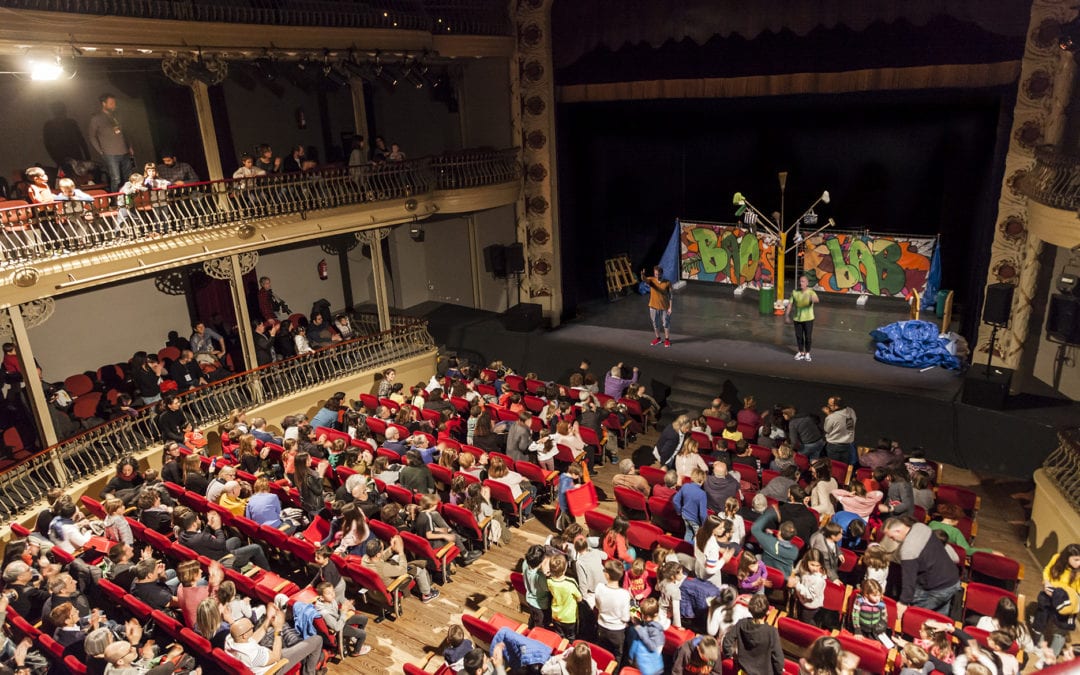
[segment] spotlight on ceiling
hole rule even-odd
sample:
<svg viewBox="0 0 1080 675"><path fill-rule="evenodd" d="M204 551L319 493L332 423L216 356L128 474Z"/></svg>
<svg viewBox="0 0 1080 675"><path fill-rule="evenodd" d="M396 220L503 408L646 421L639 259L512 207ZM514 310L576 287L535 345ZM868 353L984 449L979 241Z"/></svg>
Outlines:
<svg viewBox="0 0 1080 675"><path fill-rule="evenodd" d="M414 61L411 61L404 69L404 78L417 89L422 89L425 85L425 81L422 76L421 70L421 66ZM424 69L426 72L426 67Z"/></svg>
<svg viewBox="0 0 1080 675"><path fill-rule="evenodd" d="M277 73L272 60L268 57L255 58L253 62L254 69L258 72L263 81L268 82L274 82L277 78Z"/></svg>
<svg viewBox="0 0 1080 675"><path fill-rule="evenodd" d="M326 63L323 68L323 74L327 81L338 88L345 88L349 87L349 78L331 65Z"/></svg>
<svg viewBox="0 0 1080 675"><path fill-rule="evenodd" d="M413 223L410 227L409 233L414 242L423 243L425 239L425 232L423 226L418 223Z"/></svg>
<svg viewBox="0 0 1080 675"><path fill-rule="evenodd" d="M376 57L373 71L374 75L390 93L394 92L399 80L398 76L388 67L381 63L380 58L377 54Z"/></svg>
<svg viewBox="0 0 1080 675"><path fill-rule="evenodd" d="M59 55L55 60L32 60L29 67L30 79L37 81L53 81L58 79L65 74Z"/></svg>

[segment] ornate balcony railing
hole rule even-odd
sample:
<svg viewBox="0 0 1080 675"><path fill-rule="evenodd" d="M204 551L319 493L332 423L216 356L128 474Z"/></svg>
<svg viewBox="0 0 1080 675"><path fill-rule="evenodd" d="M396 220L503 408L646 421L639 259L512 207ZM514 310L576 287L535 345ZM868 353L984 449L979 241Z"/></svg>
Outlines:
<svg viewBox="0 0 1080 675"><path fill-rule="evenodd" d="M440 189L476 187L516 180L520 173L516 149L458 152L450 155L350 168L336 168L194 184L137 192L131 199L119 194L93 194L93 201L61 201L0 209L0 267L11 267L72 252L103 249L175 234L238 224L249 220L363 203L402 199Z"/></svg>
<svg viewBox="0 0 1080 675"><path fill-rule="evenodd" d="M1074 509L1080 512L1080 429L1075 428L1058 431L1059 445L1043 462L1042 467L1047 477L1056 484L1061 491L1065 494Z"/></svg>
<svg viewBox="0 0 1080 675"><path fill-rule="evenodd" d="M361 3L350 0L247 0L241 2L222 0L0 0L0 7L29 10L119 16L133 18L251 24L416 30L440 34L510 35L510 23L506 3L499 0L370 0Z"/></svg>
<svg viewBox="0 0 1080 675"><path fill-rule="evenodd" d="M319 387L344 376L364 370L374 369L429 352L436 347L424 320L407 317L394 317L395 328L337 344L306 355L295 357L243 372L181 394L182 410L194 426L204 429L225 421L233 409L244 409ZM136 416L112 420L35 454L0 474L0 517L9 518L33 506L52 487L91 477L115 465L119 459L160 441L155 405L137 410Z"/></svg>
<svg viewBox="0 0 1080 675"><path fill-rule="evenodd" d="M1049 145L1037 148L1035 152L1036 165L1022 176L1018 188L1031 199L1051 207L1076 211L1080 206L1080 156L1066 154Z"/></svg>

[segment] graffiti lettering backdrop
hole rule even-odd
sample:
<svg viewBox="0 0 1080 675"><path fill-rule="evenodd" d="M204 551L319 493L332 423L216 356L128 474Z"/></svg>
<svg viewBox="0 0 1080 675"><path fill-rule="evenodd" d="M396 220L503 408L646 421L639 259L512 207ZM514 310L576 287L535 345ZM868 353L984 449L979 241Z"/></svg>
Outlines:
<svg viewBox="0 0 1080 675"><path fill-rule="evenodd" d="M937 242L937 238L828 231L815 236L804 243L804 256L800 268L815 289L826 292L864 294L891 297L909 297L913 289L923 294Z"/></svg>
<svg viewBox="0 0 1080 675"><path fill-rule="evenodd" d="M743 285L759 289L763 283L774 284L775 258L774 241L763 234L757 235L739 225L680 222L680 277L684 279Z"/></svg>

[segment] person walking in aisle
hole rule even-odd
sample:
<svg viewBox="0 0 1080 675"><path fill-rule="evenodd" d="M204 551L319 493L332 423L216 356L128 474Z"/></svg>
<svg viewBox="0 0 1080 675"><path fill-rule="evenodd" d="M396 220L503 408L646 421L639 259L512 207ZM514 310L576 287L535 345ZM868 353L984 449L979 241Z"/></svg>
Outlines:
<svg viewBox="0 0 1080 675"><path fill-rule="evenodd" d="M662 267L656 265L653 269L653 276L645 277L645 269L640 273L650 288L649 307L650 318L654 333L654 340L650 343L653 347L661 342L660 334L662 329L664 346L669 348L671 343L669 334L670 318L672 309L671 300L671 282L664 279Z"/></svg>
<svg viewBox="0 0 1080 675"><path fill-rule="evenodd" d="M804 275L799 277L799 288L793 291L791 301L787 306L785 313L785 319L790 322L794 322L794 328L798 351L794 358L798 360L811 361L811 345L814 315L814 305L818 303L819 299L815 291L809 288L809 282L807 277Z"/></svg>

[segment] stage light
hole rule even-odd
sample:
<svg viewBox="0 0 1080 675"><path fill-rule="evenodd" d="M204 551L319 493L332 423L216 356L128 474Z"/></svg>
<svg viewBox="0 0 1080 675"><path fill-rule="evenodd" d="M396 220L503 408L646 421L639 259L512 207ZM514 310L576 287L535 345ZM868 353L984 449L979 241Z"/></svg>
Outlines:
<svg viewBox="0 0 1080 675"><path fill-rule="evenodd" d="M337 87L349 87L349 78L336 69L332 65L326 64L323 69L323 74L326 80Z"/></svg>
<svg viewBox="0 0 1080 675"><path fill-rule="evenodd" d="M1077 17L1066 23L1061 25L1059 36L1059 46L1063 51L1076 52L1080 49L1080 17Z"/></svg>
<svg viewBox="0 0 1080 675"><path fill-rule="evenodd" d="M39 61L35 60L30 62L30 76L31 80L40 81L53 81L58 79L65 74L59 56L53 61Z"/></svg>
<svg viewBox="0 0 1080 675"><path fill-rule="evenodd" d="M822 193L820 200L824 203L827 204L829 203L831 198L829 193L827 190Z"/></svg>
<svg viewBox="0 0 1080 675"><path fill-rule="evenodd" d="M420 223L413 223L410 227L409 235L415 242L422 243L425 239L425 232L423 227Z"/></svg>
<svg viewBox="0 0 1080 675"><path fill-rule="evenodd" d="M268 57L261 57L255 59L252 64L264 82L274 82L277 78L277 73L272 60Z"/></svg>
<svg viewBox="0 0 1080 675"><path fill-rule="evenodd" d="M405 68L404 75L405 79L417 89L420 89L424 87L425 83L419 73L415 63L411 63Z"/></svg>
<svg viewBox="0 0 1080 675"><path fill-rule="evenodd" d="M390 93L394 92L398 83L398 77L387 67L377 63L374 70L374 73L376 77Z"/></svg>

